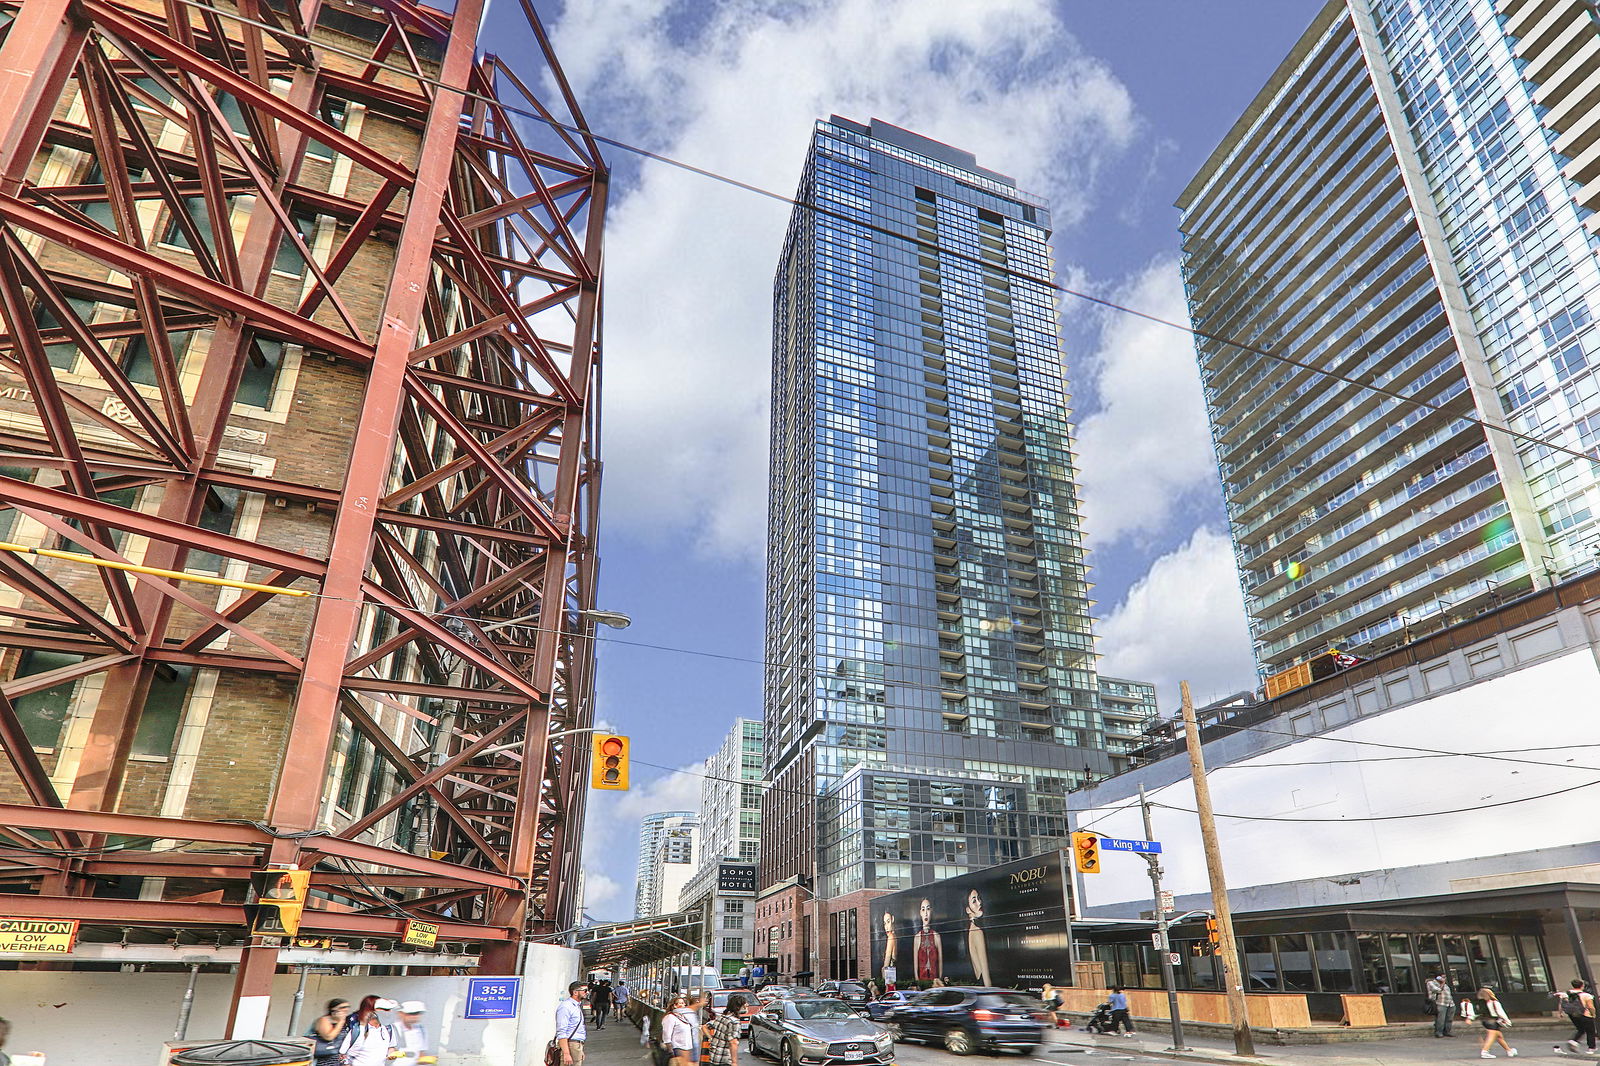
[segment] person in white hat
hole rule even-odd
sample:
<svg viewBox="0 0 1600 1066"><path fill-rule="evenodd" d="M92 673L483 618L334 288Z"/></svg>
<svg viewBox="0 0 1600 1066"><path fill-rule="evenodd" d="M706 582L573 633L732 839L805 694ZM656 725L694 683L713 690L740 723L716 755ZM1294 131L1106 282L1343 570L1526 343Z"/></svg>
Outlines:
<svg viewBox="0 0 1600 1066"><path fill-rule="evenodd" d="M397 1046L401 1054L398 1061L402 1063L431 1063L436 1061L429 1050L428 1034L424 1022L426 1006L422 1001L413 1000L398 1004Z"/></svg>

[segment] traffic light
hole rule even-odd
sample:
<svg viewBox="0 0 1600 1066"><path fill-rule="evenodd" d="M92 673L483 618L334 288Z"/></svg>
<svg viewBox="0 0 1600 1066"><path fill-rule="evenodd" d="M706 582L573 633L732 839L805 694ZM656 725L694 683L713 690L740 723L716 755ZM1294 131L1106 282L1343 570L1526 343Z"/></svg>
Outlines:
<svg viewBox="0 0 1600 1066"><path fill-rule="evenodd" d="M1072 835L1075 869L1081 873L1101 873L1100 850L1100 843L1097 835L1089 832L1077 832Z"/></svg>
<svg viewBox="0 0 1600 1066"><path fill-rule="evenodd" d="M292 937L298 932L311 877L310 870L290 869L274 869L253 874L251 879L254 901L245 907L251 935Z"/></svg>
<svg viewBox="0 0 1600 1066"><path fill-rule="evenodd" d="M629 790L628 752L630 739L626 736L596 733L593 737L592 788L607 790Z"/></svg>
<svg viewBox="0 0 1600 1066"><path fill-rule="evenodd" d="M1208 936L1208 940L1213 949L1220 945L1221 939L1220 927L1216 918L1208 918L1206 921L1206 927Z"/></svg>

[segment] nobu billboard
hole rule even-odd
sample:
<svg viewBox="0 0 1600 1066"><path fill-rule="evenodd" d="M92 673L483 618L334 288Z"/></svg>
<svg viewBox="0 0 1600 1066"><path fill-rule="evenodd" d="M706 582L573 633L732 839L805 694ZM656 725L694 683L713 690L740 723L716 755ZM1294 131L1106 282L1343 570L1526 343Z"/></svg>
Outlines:
<svg viewBox="0 0 1600 1066"><path fill-rule="evenodd" d="M871 978L903 988L942 979L945 984L1036 988L1046 983L1070 984L1070 879L1064 875L1065 852L1055 851L880 897L871 901Z"/></svg>

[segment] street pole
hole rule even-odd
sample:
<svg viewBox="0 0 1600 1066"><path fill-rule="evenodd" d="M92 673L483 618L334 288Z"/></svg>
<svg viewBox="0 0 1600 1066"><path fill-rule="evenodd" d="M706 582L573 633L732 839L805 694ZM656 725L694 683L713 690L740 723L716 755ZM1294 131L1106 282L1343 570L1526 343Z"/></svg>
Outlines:
<svg viewBox="0 0 1600 1066"><path fill-rule="evenodd" d="M1158 853L1146 853L1152 886L1158 937L1158 950L1167 997L1172 1037L1172 1052L1189 1050L1185 1046L1174 970L1170 953L1169 924L1163 903L1162 870ZM1139 790L1146 841L1154 842L1151 808L1141 782Z"/></svg>
<svg viewBox="0 0 1600 1066"><path fill-rule="evenodd" d="M1188 682L1183 680L1180 684L1182 714L1185 728L1185 740L1190 762L1191 774L1213 903L1220 934L1219 953L1224 986L1237 1055L1254 1057L1255 1053L1243 986L1239 972L1239 960L1228 898L1222 857L1217 835L1198 726Z"/></svg>

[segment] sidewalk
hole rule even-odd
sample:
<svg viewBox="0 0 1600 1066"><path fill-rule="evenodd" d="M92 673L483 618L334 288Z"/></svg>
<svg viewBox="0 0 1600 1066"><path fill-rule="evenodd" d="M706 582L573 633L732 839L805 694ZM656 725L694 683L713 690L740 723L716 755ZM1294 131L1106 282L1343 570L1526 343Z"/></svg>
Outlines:
<svg viewBox="0 0 1600 1066"><path fill-rule="evenodd" d="M1171 1032L1165 1021L1145 1020L1134 1038L1094 1034L1078 1028L1054 1031L1038 1054L1071 1065L1076 1054L1122 1055L1215 1063L1261 1062L1280 1066L1299 1062L1312 1066L1405 1066L1409 1064L1478 1062L1484 1030L1475 1023L1456 1022L1451 1039L1440 1039L1429 1035L1397 1037L1375 1041L1279 1046L1270 1043L1270 1033L1256 1032L1256 1059L1244 1059L1234 1054L1232 1038L1185 1030L1186 1053L1171 1053ZM1520 1052L1518 1058L1590 1058L1586 1055L1568 1056L1552 1050L1571 1036L1571 1025L1551 1019L1519 1020L1507 1033L1508 1042ZM1503 1050L1495 1057L1505 1058Z"/></svg>
<svg viewBox="0 0 1600 1066"><path fill-rule="evenodd" d="M648 1049L639 1043L640 1033L627 1019L613 1017L607 1021L603 1029L596 1030L591 1023L588 1027L588 1039L585 1050L585 1061L590 1066L649 1066Z"/></svg>

